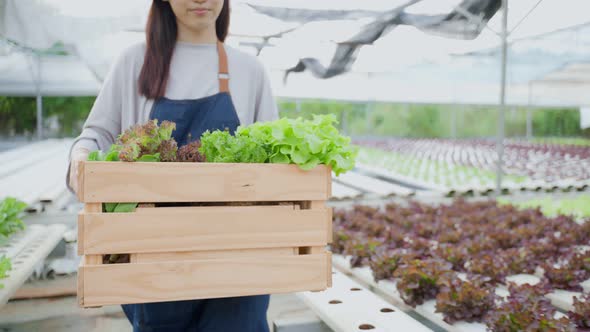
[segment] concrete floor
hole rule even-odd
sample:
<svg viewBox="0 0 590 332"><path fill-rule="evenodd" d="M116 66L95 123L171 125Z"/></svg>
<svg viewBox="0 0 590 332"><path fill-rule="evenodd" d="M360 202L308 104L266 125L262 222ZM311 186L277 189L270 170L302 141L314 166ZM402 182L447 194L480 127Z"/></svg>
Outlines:
<svg viewBox="0 0 590 332"><path fill-rule="evenodd" d="M126 332L133 331L130 324L119 306L110 306L93 309L84 309L78 308L75 296L61 298L12 301L0 309L0 332L29 332L33 331L54 332ZM268 313L268 321L272 332L272 323L276 320L294 315L298 315L310 312L309 308L293 294L272 295Z"/></svg>

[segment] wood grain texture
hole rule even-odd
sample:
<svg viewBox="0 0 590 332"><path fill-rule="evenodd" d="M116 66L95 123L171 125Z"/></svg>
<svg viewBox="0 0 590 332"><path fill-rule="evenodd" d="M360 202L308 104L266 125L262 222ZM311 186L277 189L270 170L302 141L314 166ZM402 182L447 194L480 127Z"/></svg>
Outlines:
<svg viewBox="0 0 590 332"><path fill-rule="evenodd" d="M80 262L78 269L77 276L77 298L78 304L80 307L84 307L84 267L83 269L84 264L84 260L83 258Z"/></svg>
<svg viewBox="0 0 590 332"><path fill-rule="evenodd" d="M230 164L202 163L135 163L113 162L82 162L81 169L84 179L80 182L83 187L79 192L83 202L220 202L243 201L280 201L327 200L330 196L331 171L328 167L321 165L309 171L303 171L295 165L273 164Z"/></svg>
<svg viewBox="0 0 590 332"><path fill-rule="evenodd" d="M262 206L253 207L200 207L176 209L172 208L144 210L140 213L84 213L82 233L78 235L82 238L83 247L79 254L89 255L96 254L167 252L282 247L309 246L324 246L328 237L326 223L330 210L300 210L268 208Z"/></svg>
<svg viewBox="0 0 590 332"><path fill-rule="evenodd" d="M12 295L11 300L26 299L48 298L51 297L75 296L77 292L77 275L69 275L67 276L59 276L54 279L30 281L24 284L17 292Z"/></svg>
<svg viewBox="0 0 590 332"><path fill-rule="evenodd" d="M79 255L83 255L84 249L84 235L83 237L84 231L84 213L85 212L82 211L78 212L77 227L77 254Z"/></svg>
<svg viewBox="0 0 590 332"><path fill-rule="evenodd" d="M328 208L328 214L326 219L327 227L327 236L326 240L328 244L331 244L333 241L333 210L332 208Z"/></svg>
<svg viewBox="0 0 590 332"><path fill-rule="evenodd" d="M326 254L327 264L327 288L333 287L332 286L332 280L333 276L332 271L332 254L329 250Z"/></svg>
<svg viewBox="0 0 590 332"><path fill-rule="evenodd" d="M326 218L327 230L327 237L326 239L327 243L332 243L333 239L333 234L332 236L333 228L332 224L333 222L333 209L326 206L326 201L308 201L302 202L302 206L304 209L319 210L328 210L329 212Z"/></svg>
<svg viewBox="0 0 590 332"><path fill-rule="evenodd" d="M264 164L148 163L81 162L79 169L79 199L87 204L78 221L78 254L83 256L77 279L78 302L83 308L114 304L139 303L253 295L326 289L331 282L331 261L325 247L331 239L332 209L327 207L325 202L331 196L331 172L329 167L320 166L310 171L303 171L294 165ZM102 202L142 202L134 213L102 213ZM102 264L102 254L130 253L130 263L116 264ZM156 207L156 203L193 202L212 203L217 206ZM259 202L278 202L282 205L225 206L221 204L233 202Z"/></svg>
<svg viewBox="0 0 590 332"><path fill-rule="evenodd" d="M85 167L86 163L85 162L81 162L77 164L77 182L76 195L77 197L80 202L85 202L84 199L84 192L85 184L84 186L85 174Z"/></svg>
<svg viewBox="0 0 590 332"><path fill-rule="evenodd" d="M179 261L196 260L233 258L268 257L273 257L279 255L286 255L291 256L295 254L293 248L289 247L283 248L269 248L247 249L223 250L198 251L182 252L152 253L131 254L131 263L165 262Z"/></svg>
<svg viewBox="0 0 590 332"><path fill-rule="evenodd" d="M286 256L251 258L234 258L197 261L120 264L93 266L82 266L80 270L84 276L83 305L87 307L116 304L153 302L268 294L325 289L327 285L327 258L325 253L316 255Z"/></svg>
<svg viewBox="0 0 590 332"><path fill-rule="evenodd" d="M102 203L86 203L84 206L84 214L91 213L102 213ZM102 255L96 255L88 254L83 257L88 264L97 265L102 264ZM78 255L84 255L83 246L80 252L80 244L78 244ZM84 247L84 236L80 237L80 233L78 235L78 239ZM82 233L87 228L84 224L84 219L82 216ZM79 231L80 232L80 228Z"/></svg>

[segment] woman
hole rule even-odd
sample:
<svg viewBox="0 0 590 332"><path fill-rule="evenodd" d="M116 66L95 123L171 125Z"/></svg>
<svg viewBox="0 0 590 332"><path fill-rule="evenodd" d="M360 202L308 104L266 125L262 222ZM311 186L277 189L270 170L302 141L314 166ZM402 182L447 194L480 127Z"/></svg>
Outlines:
<svg viewBox="0 0 590 332"><path fill-rule="evenodd" d="M199 138L205 130L226 129L233 131L241 124L245 125L258 121L274 120L279 116L272 96L268 78L262 66L256 58L226 46L222 43L227 35L229 22L229 0L153 0L146 28L146 43L132 46L125 51L114 64L105 80L80 136L75 140L70 153L70 166L66 177L69 181L68 186L72 192L77 186L77 163L86 159L89 151L98 149L106 151L121 132L135 124L144 123L151 119L175 121L177 128L172 134L180 146L187 144L187 137ZM127 304L122 306L135 331L221 331L225 332L242 331L249 332L268 331L266 317L269 295L244 297L138 304Z"/></svg>

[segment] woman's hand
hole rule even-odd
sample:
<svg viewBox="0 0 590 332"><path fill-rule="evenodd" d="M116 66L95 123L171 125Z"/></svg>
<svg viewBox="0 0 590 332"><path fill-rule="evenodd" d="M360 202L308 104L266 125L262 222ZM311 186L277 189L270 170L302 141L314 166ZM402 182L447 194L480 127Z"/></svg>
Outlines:
<svg viewBox="0 0 590 332"><path fill-rule="evenodd" d="M87 160L88 156L90 152L88 149L80 147L76 149L72 152L70 166L70 172L69 183L72 189L78 194L78 170L80 162Z"/></svg>

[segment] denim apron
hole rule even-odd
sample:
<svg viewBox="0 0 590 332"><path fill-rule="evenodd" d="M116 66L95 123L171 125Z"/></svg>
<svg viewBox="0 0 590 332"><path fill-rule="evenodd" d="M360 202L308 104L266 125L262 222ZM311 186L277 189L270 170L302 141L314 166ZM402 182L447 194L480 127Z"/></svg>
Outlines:
<svg viewBox="0 0 590 332"><path fill-rule="evenodd" d="M255 296L181 301L121 305L123 310L133 327L133 332L179 332L183 331L208 332L269 332L266 316L270 295ZM192 141L200 138L201 134L207 130L228 130L233 134L240 123L229 93L227 56L223 44L218 42L217 47L219 62L219 93L214 95L198 99L184 100L173 100L163 97L156 100L149 116L150 120L157 119L159 123L165 120L176 122L176 128L172 135L180 147Z"/></svg>

